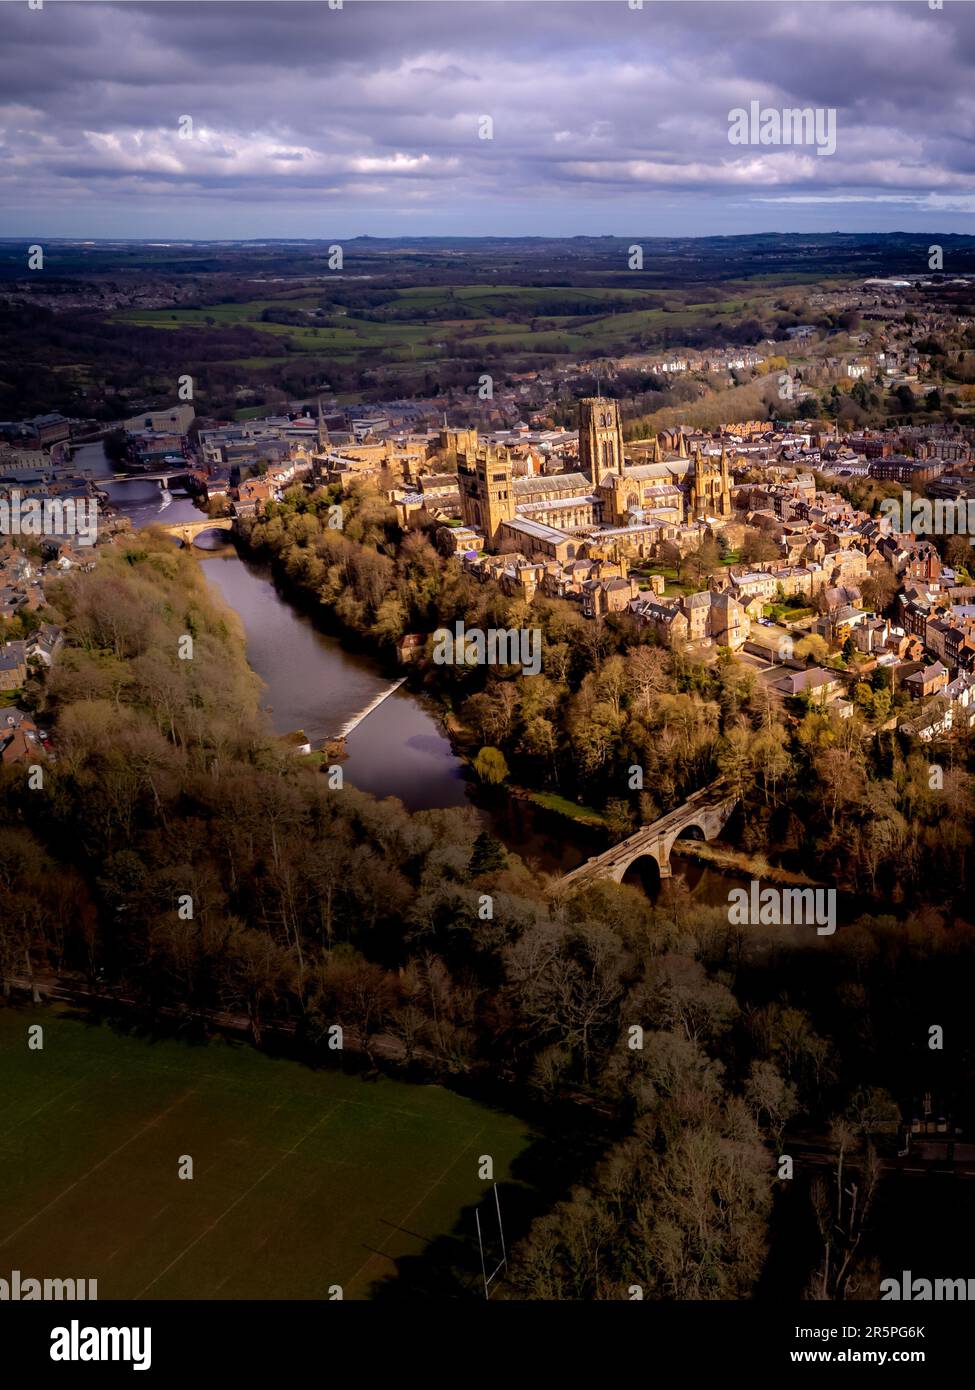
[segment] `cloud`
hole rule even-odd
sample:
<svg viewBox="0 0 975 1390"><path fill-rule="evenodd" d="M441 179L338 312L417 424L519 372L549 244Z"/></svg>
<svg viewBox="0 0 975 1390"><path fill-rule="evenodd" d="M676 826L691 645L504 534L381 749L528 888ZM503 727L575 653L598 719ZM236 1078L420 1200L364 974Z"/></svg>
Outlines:
<svg viewBox="0 0 975 1390"><path fill-rule="evenodd" d="M648 4L640 11L598 0L515 3L350 0L337 12L322 4L188 1L180 4L98 3L0 7L0 232L93 235L273 235L396 234L401 215L413 234L760 230L773 203L798 228L840 206L851 217L966 215L975 186L975 16L970 5L935 11L886 0ZM729 147L728 112L756 100L764 107L834 107L838 149L825 159L799 147ZM178 136L183 116L192 117L194 139ZM479 138L484 115L493 120L493 139Z"/></svg>

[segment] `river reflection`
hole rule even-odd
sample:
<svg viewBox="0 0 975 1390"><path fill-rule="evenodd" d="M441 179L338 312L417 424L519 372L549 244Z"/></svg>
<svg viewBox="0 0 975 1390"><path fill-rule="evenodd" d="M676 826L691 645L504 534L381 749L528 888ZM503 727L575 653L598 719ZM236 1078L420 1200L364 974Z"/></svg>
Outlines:
<svg viewBox="0 0 975 1390"><path fill-rule="evenodd" d="M224 547L201 564L209 585L239 614L245 628L248 662L265 683L265 705L277 733L288 733L302 728L314 746L335 735L393 683L369 657L347 652L336 638L323 633L279 595L269 572ZM464 765L456 758L435 717L415 697L399 689L371 712L347 738L344 777L354 786L379 797L397 796L411 811L467 804Z"/></svg>

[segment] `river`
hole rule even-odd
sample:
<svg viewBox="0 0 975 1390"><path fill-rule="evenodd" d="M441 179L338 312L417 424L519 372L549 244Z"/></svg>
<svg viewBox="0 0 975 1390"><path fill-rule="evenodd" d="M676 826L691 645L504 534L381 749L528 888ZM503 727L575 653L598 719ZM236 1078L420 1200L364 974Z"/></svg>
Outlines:
<svg viewBox="0 0 975 1390"><path fill-rule="evenodd" d="M487 828L535 867L550 873L566 872L605 844L583 828L537 810L532 804L514 797L493 798L490 805L477 805L481 789L468 777L466 765L455 754L434 708L401 686L375 707L345 740L344 778L351 784L378 797L395 796L411 811L472 805ZM264 704L274 729L281 734L302 729L314 745L333 735L395 683L369 656L345 650L338 639L322 632L280 595L267 568L241 558L215 536L204 540L217 548L200 561L208 583L241 618L246 636L248 661L265 684Z"/></svg>
<svg viewBox="0 0 975 1390"><path fill-rule="evenodd" d="M207 581L244 621L249 663L265 683L265 704L277 733L303 729L314 746L338 734L345 723L360 713L394 683L367 657L345 651L337 638L324 634L280 596L267 570L241 559L228 547L201 562ZM344 775L354 786L378 796L397 796L412 810L457 806L467 803L463 767L431 712L400 687L370 713L347 738Z"/></svg>

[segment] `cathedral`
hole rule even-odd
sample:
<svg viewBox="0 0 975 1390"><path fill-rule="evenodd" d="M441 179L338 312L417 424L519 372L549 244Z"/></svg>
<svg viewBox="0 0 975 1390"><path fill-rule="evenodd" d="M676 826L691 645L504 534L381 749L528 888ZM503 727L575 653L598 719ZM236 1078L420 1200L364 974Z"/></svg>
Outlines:
<svg viewBox="0 0 975 1390"><path fill-rule="evenodd" d="M627 465L618 402L597 396L580 401L579 472L514 478L507 450L477 443L476 431L468 431L456 454L463 523L483 534L488 548L575 558L578 541L609 542L645 555L662 539L674 538L680 528L693 523L727 522L734 517L727 451L723 450L719 460L696 449L689 459L684 434L678 433L676 456L665 458L658 437L650 462Z"/></svg>

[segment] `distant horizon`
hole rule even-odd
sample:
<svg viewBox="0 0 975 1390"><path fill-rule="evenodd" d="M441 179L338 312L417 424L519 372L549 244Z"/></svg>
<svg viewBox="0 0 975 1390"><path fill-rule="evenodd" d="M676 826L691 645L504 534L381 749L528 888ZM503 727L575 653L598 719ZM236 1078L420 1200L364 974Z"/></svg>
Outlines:
<svg viewBox="0 0 975 1390"><path fill-rule="evenodd" d="M490 241L626 241L634 239L642 243L657 241L711 241L756 239L766 237L820 238L843 237L904 237L919 238L936 237L975 241L975 232L950 232L934 228L910 228L876 229L866 228L822 230L773 229L751 232L729 233L649 235L641 232L544 234L540 233L508 233L378 234L361 232L350 235L338 233L309 237L295 235L239 237L219 236L168 236L162 233L144 236L93 236L82 233L50 235L40 231L20 234L0 234L0 244L28 243L39 238L49 243L108 245L121 244L184 246L212 244L238 245L291 244L326 245L337 240L345 242L362 241L392 242L453 241L485 242ZM950 274L946 270L927 273Z"/></svg>

